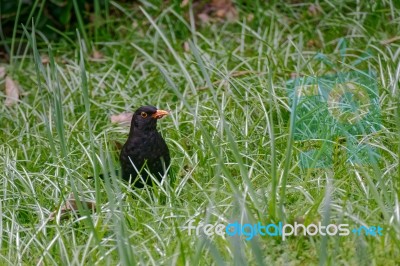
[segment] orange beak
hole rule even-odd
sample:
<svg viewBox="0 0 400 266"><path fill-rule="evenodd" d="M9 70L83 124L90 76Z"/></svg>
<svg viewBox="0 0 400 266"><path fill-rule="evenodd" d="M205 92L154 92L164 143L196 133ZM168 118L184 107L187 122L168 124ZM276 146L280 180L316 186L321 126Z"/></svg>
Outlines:
<svg viewBox="0 0 400 266"><path fill-rule="evenodd" d="M164 110L157 110L152 116L152 118L159 119L169 114L169 112Z"/></svg>

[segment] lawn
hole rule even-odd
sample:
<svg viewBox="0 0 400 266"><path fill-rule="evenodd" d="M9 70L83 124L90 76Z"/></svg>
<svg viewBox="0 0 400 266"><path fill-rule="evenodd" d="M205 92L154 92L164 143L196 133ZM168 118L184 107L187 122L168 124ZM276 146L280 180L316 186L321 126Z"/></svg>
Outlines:
<svg viewBox="0 0 400 266"><path fill-rule="evenodd" d="M99 23L78 24L76 31L57 32L59 38L49 40L29 22L15 29L17 34L8 41L13 53L5 67L8 77L18 84L20 92L19 101L13 104L4 104L7 97L4 88L0 92L0 265L7 265L299 265L398 265L400 261L400 87L400 6L394 1L318 1L314 3L295 1L248 2L237 0L235 4L236 18L230 19L210 17L205 22L188 6L180 8L180 1L121 3L110 1L110 15ZM119 168L118 157L120 146L127 138L130 126L111 122L110 116L132 111L143 105L153 105L172 113L158 122L158 128L168 144L172 159L171 174L158 186L135 190L113 173L102 180L97 175ZM361 122L342 127L340 113L347 109L319 102L315 110L301 97L308 94L291 93L291 89L304 85L346 81L351 76L361 79L361 87L349 93L358 99L349 116L362 109L365 97L370 100ZM283 237L274 230L281 224L287 226L319 227L330 225L333 229L345 224L349 232L345 235L310 232ZM254 235L255 228L246 227L240 236L238 227L245 224L272 225L270 235ZM218 224L237 225L237 234L211 232ZM72 212L64 213L72 196L77 200Z"/></svg>

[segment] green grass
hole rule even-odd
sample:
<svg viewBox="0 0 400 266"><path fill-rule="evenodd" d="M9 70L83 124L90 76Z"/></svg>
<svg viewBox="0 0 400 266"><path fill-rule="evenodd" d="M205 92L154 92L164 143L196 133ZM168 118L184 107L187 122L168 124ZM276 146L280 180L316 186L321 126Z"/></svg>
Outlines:
<svg viewBox="0 0 400 266"><path fill-rule="evenodd" d="M322 14L313 16L308 13L309 4L258 4L253 6L237 1L240 20L234 23L219 22L201 26L184 19L176 5L161 9L148 3L143 8L118 6L122 15L113 17L103 26L112 29L114 37L103 38L97 24L95 45L104 55L104 59L94 62L87 47L91 35L78 36L74 45L62 36L58 42L48 43L28 24L24 41L28 43L30 52L13 56L13 65L8 65L8 72L21 86L24 92L18 105L11 107L0 105L0 265L132 265L136 264L221 265L396 265L400 256L399 158L400 142L399 40L386 45L380 42L396 36L400 30L399 12L394 2L354 4L350 1L322 1ZM305 144L293 139L294 113L286 91L286 82L295 74L308 76L362 70L376 71L382 127L377 133L364 135L363 141L376 147L381 157L376 166L348 164L345 157L346 145L334 138L333 166L328 169L301 169L299 153ZM147 104L172 110L171 115L160 121L158 126L170 148L175 182L165 182L158 188L134 190L114 176L104 181L87 177L118 167L116 142L124 142L129 128L111 124L109 115L133 110ZM278 237L258 236L249 241L241 237L188 235L186 228L192 219L197 223L260 222L264 223L293 222L332 224L348 223L351 229L363 225L384 227L383 236L290 237L284 242ZM78 207L83 216L50 222L50 213L59 208L70 193L96 201L96 210L93 215L81 203ZM49 54L50 64L42 65L40 55ZM188 42L190 51L184 52L183 43ZM255 16L250 22L247 18L250 13ZM0 91L1 101L6 97ZM110 9L117 5L111 1Z"/></svg>

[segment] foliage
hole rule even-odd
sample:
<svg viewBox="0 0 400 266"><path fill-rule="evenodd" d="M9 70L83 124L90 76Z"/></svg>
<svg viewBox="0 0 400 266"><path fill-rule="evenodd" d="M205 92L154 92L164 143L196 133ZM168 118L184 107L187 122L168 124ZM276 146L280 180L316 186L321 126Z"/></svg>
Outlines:
<svg viewBox="0 0 400 266"><path fill-rule="evenodd" d="M238 20L199 23L195 14L177 13L177 2L165 3L161 7L150 1L142 1L139 6L124 5L110 0L111 9L119 9L118 16L110 16L99 31L86 31L86 40L82 31L71 38L61 32L57 40L49 41L33 27L25 29L23 39L29 52L14 54L8 70L21 87L19 103L11 106L0 105L0 264L75 265L129 265L140 264L163 265L225 265L396 265L400 256L399 205L400 104L399 79L399 11L393 1L370 2L338 1L318 1L319 5L294 1L255 1L253 6L247 1L237 1ZM366 70L375 72L382 127L378 131L361 135L356 141L374 146L380 153L378 164L358 164L347 161L347 145L339 138L332 138L332 167L303 169L300 160L302 148L315 145L318 140L301 143L293 138L296 110L289 100L286 85L293 78ZM86 178L104 172L111 172L117 165L118 151L113 143L126 140L128 128L109 123L109 115L133 110L145 103L172 110L170 117L160 121L159 127L170 148L176 177L176 182L166 182L160 187L136 190L114 176L105 180ZM260 222L269 223L287 222L348 224L353 228L376 225L384 228L382 236L293 236L284 241L277 237L259 236L247 241L244 237L189 235L186 227L192 219L196 223ZM94 214L86 204L77 205L81 215L62 220L50 219L55 210L61 210L71 193L95 206ZM96 47L101 56L94 57L87 43Z"/></svg>

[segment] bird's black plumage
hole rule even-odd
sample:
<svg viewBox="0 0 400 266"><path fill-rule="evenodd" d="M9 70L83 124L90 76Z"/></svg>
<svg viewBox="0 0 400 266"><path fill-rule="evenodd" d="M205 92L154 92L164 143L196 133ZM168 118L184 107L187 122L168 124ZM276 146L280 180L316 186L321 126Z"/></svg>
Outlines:
<svg viewBox="0 0 400 266"><path fill-rule="evenodd" d="M148 175L147 171L159 180L161 180L170 164L170 157L169 150L165 141L157 130L157 120L168 114L166 111L160 110L152 106L143 106L135 111L132 118L129 136L120 153L121 174L123 179L133 182L136 187L144 187L143 179L147 185L152 183L151 179Z"/></svg>

